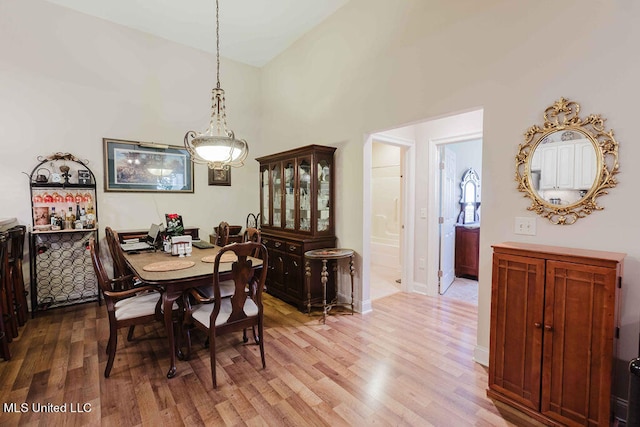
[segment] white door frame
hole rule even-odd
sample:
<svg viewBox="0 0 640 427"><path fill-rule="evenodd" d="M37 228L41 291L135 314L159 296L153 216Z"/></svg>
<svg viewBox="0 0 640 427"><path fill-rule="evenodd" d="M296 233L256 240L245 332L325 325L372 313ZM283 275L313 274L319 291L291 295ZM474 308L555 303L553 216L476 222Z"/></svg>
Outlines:
<svg viewBox="0 0 640 427"><path fill-rule="evenodd" d="M372 196L371 191L372 145L374 140L400 146L404 151L402 160L404 172L403 177L403 194L402 218L403 234L401 252L402 265L401 280L401 289L405 292L412 292L414 288L412 271L414 263L413 257L415 245L414 229L415 219L415 141L380 133L374 133L365 136L363 155L363 222L362 280L361 313L371 312L370 281L371 254L370 250L372 225L371 224Z"/></svg>
<svg viewBox="0 0 640 427"><path fill-rule="evenodd" d="M428 256L427 265L427 287L426 291L427 295L434 296L438 296L438 273L440 261L439 225L438 221L439 211L439 183L438 146L448 144L462 142L479 139L483 138L483 132L475 132L471 133L456 135L434 139L429 139L429 182L433 184L428 186L428 213L427 252Z"/></svg>

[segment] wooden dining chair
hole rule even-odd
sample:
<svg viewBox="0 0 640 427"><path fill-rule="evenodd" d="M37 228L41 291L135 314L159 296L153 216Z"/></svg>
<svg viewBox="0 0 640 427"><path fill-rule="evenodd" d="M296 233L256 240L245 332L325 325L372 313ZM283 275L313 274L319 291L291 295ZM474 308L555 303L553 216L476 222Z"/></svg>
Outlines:
<svg viewBox="0 0 640 427"><path fill-rule="evenodd" d="M107 242L113 265L113 277L131 276L130 280L123 281L117 284L120 288L115 290L131 289L130 288L139 283L139 282L127 265L124 256L124 252L120 244L118 233L110 227L106 226L105 229L105 238Z"/></svg>
<svg viewBox="0 0 640 427"><path fill-rule="evenodd" d="M190 303L201 304L213 303L214 299L214 296L212 292L212 288L209 286L200 286L190 290L191 299L183 301L185 302L188 311ZM215 228L216 234L216 246L226 246L229 242L230 227L228 223L223 221ZM221 282L221 296L224 298L232 295L234 287L233 281L227 281Z"/></svg>
<svg viewBox="0 0 640 427"><path fill-rule="evenodd" d="M9 348L10 334L6 327L4 312L4 304L0 302L0 352L3 358L7 361L11 359L11 354ZM8 281L8 237L7 233L0 233L0 289L7 279ZM0 291L0 298L4 298L4 293Z"/></svg>
<svg viewBox="0 0 640 427"><path fill-rule="evenodd" d="M228 223L222 220L216 229L216 245L221 246L225 246L229 243L230 227Z"/></svg>
<svg viewBox="0 0 640 427"><path fill-rule="evenodd" d="M28 317L28 309L26 297L27 293L25 289L22 265L26 230L26 226L22 225L17 225L7 231L8 237L8 277L9 283L12 288L14 312L19 326L23 326L26 322Z"/></svg>
<svg viewBox="0 0 640 427"><path fill-rule="evenodd" d="M3 322L7 340L10 344L18 335L18 323L16 313L14 307L14 289L11 277L9 261L10 247L10 236L8 232L3 232L3 248L2 259L0 259L2 272L2 280L0 280L0 305L2 305Z"/></svg>
<svg viewBox="0 0 640 427"><path fill-rule="evenodd" d="M248 227L245 231L243 237L243 242L250 242L261 243L261 232L258 228L252 227ZM256 250L254 254L250 255L256 258L259 258L259 250Z"/></svg>
<svg viewBox="0 0 640 427"><path fill-rule="evenodd" d="M119 328L158 321L162 321L161 306L161 289L156 286L149 285L122 290L121 283L132 280L131 274L110 279L99 256L99 251L95 244L95 240L92 236L89 241L89 245L92 262L99 285L103 294L108 313L110 333L106 351L108 355L108 361L103 375L108 378L114 362L117 345L117 334Z"/></svg>
<svg viewBox="0 0 640 427"><path fill-rule="evenodd" d="M266 368L264 349L262 292L266 278L267 270L266 265L268 261L266 247L259 243L247 242L226 246L218 253L215 259L212 286L215 301L211 304L199 304L185 314L185 324L191 324L208 334L213 388L217 388L216 371L216 337L227 333L257 327L258 344L260 348L262 367ZM222 298L219 274L221 260L224 254L232 251L238 259L233 263L231 275L234 285L233 295L229 298ZM265 268L254 268L250 257L257 249L260 253ZM191 354L191 341L189 336L187 340L187 355Z"/></svg>

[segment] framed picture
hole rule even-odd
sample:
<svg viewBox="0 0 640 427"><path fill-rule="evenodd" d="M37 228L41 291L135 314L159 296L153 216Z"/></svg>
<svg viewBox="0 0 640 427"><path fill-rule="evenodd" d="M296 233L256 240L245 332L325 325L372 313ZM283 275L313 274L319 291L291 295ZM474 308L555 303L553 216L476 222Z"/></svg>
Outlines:
<svg viewBox="0 0 640 427"><path fill-rule="evenodd" d="M182 147L122 140L103 138L104 151L105 191L118 192L153 192L194 193L194 187L193 166L188 151Z"/></svg>
<svg viewBox="0 0 640 427"><path fill-rule="evenodd" d="M231 172L230 167L226 169L208 169L208 185L214 185L231 186Z"/></svg>
<svg viewBox="0 0 640 427"><path fill-rule="evenodd" d="M91 184L91 176L89 171L87 170L78 170L78 183L82 185L87 185Z"/></svg>

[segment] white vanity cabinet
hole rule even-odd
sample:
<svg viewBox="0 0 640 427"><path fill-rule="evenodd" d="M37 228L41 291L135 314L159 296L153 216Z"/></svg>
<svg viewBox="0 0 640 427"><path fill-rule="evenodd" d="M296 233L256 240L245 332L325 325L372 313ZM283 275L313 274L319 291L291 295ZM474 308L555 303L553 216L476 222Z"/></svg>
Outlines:
<svg viewBox="0 0 640 427"><path fill-rule="evenodd" d="M587 139L575 141L574 184L574 189L579 190L589 190L593 185L596 177L597 163L596 152L594 151L593 144Z"/></svg>
<svg viewBox="0 0 640 427"><path fill-rule="evenodd" d="M540 187L542 190L557 189L574 189L574 179L575 145L571 142L567 143L550 143L542 146L540 151L541 173Z"/></svg>

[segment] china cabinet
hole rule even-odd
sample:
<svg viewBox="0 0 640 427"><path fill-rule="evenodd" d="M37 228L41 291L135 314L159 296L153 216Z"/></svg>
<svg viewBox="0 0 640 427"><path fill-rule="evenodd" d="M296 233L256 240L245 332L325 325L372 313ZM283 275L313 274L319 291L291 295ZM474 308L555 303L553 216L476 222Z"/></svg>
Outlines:
<svg viewBox="0 0 640 427"><path fill-rule="evenodd" d="M262 240L269 252L269 261L267 281L267 292L304 310L307 305L307 296L305 292L305 274L303 258L304 253L314 249L335 247L336 243L334 217L334 188L335 174L333 156L336 148L316 145L311 145L255 159L260 163L260 224ZM315 268L310 287L312 301L321 301L323 296L320 274L320 268ZM335 285L332 279L327 285L327 299L335 297Z"/></svg>
<svg viewBox="0 0 640 427"><path fill-rule="evenodd" d="M608 426L611 418L612 375L619 328L618 321L619 290L625 254L520 243L494 244L491 307L489 377L488 396L508 404L549 425L571 425Z"/></svg>
<svg viewBox="0 0 640 427"><path fill-rule="evenodd" d="M37 312L48 308L98 300L98 285L87 247L90 236L98 240L96 185L94 173L87 167L87 161L83 161L68 153L57 153L48 157L38 157L39 162L30 174L30 187L32 210L33 228L29 235L29 247L31 282L31 305L32 317Z"/></svg>

